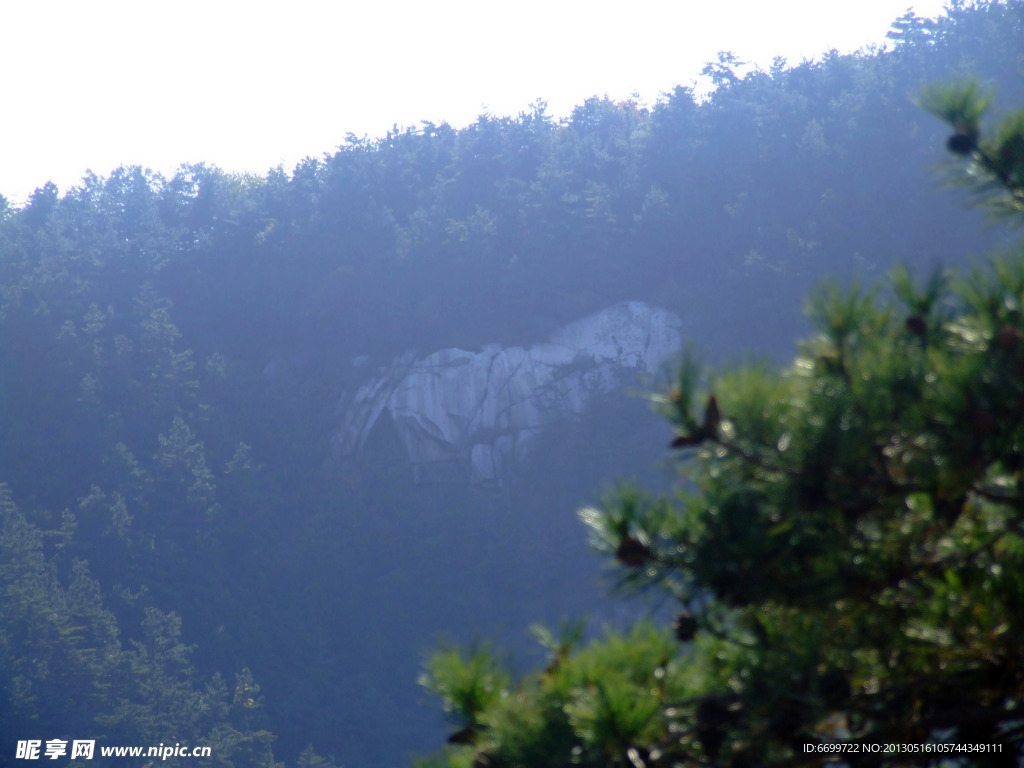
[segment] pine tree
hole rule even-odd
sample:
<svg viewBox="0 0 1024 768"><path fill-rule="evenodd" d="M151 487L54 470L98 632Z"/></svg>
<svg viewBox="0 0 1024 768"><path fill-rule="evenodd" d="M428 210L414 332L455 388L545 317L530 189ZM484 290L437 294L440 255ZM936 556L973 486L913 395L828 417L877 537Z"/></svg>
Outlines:
<svg viewBox="0 0 1024 768"><path fill-rule="evenodd" d="M645 620L629 631L582 643L577 632L555 643L549 667L515 679L481 649L463 657L446 648L429 665L423 682L440 696L457 722L449 746L421 766L679 766L816 765L836 760L853 765L1020 765L1024 756L1024 361L1024 247L1018 246L961 275L939 270L921 282L904 269L893 270L886 290L823 284L806 304L817 331L785 371L754 364L709 373L688 355L670 391L656 401L675 430L681 480L675 495L658 497L624 485L582 515L596 547L609 555L624 590L664 590L679 607L672 627ZM948 148L961 164L961 179L978 187L992 212L1024 221L1024 110L1005 117L988 135L981 126L991 100L975 84L928 89L921 104L952 126Z"/></svg>

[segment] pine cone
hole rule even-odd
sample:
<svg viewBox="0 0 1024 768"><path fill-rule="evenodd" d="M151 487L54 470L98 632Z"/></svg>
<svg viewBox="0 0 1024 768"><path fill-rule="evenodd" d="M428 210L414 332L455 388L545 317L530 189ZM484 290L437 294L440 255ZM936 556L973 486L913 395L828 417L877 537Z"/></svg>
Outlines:
<svg viewBox="0 0 1024 768"><path fill-rule="evenodd" d="M622 538L615 554L617 559L624 565L630 567L638 567L643 565L649 561L652 557L652 553L647 545L634 537L627 535Z"/></svg>
<svg viewBox="0 0 1024 768"><path fill-rule="evenodd" d="M676 616L673 623L676 638L681 642L689 642L693 640L699 627L696 617L689 611L683 611Z"/></svg>
<svg viewBox="0 0 1024 768"><path fill-rule="evenodd" d="M951 153L961 156L965 156L971 153L977 147L977 143L973 137L966 133L958 131L947 139L946 146Z"/></svg>

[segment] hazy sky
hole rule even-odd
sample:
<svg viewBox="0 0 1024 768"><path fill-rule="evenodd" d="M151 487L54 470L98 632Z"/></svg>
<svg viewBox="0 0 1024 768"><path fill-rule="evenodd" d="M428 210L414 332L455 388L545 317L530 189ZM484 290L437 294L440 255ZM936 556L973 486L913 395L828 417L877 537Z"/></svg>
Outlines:
<svg viewBox="0 0 1024 768"><path fill-rule="evenodd" d="M776 54L795 64L834 48L846 52L883 40L891 22L906 11L912 0L728 0L618 0L503 0L365 1L257 0L4 0L0 23L0 61L4 107L0 131L0 192L16 205L49 179L63 190L78 183L88 168L103 176L121 164L139 164L169 175L180 163L206 161L229 170L262 173L281 163L288 171L302 158L334 151L348 132L375 137L396 125L417 125L422 119L464 126L485 110L495 115L517 114L539 97L549 102L551 114L562 116L591 94L625 98L635 91L648 104L677 84L692 85L703 65L723 49L767 68ZM918 15L934 17L942 11L942 0L913 2Z"/></svg>

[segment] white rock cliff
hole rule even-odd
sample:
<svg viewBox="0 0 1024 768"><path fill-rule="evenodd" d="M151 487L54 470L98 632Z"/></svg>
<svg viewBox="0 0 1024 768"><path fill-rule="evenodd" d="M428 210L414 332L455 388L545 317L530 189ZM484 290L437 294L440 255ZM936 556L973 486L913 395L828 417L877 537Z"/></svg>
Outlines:
<svg viewBox="0 0 1024 768"><path fill-rule="evenodd" d="M683 322L673 313L638 302L624 302L565 326L545 343L526 348L491 345L476 353L455 348L442 350L418 360L413 352L402 356L338 405L343 418L341 428L334 438L334 452L341 459L360 455L374 431L390 420L409 460L416 483L455 481L498 485L508 478L541 430L582 413L594 398L635 382L641 374L654 374L680 352Z"/></svg>

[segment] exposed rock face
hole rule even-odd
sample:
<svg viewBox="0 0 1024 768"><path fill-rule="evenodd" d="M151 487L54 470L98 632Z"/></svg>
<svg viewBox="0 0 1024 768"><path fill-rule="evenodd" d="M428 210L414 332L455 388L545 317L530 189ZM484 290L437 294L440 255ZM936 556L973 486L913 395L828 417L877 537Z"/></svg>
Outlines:
<svg viewBox="0 0 1024 768"><path fill-rule="evenodd" d="M562 328L548 342L527 348L490 345L476 353L455 348L442 350L418 360L412 351L400 357L338 406L344 421L333 442L338 458L358 456L375 430L393 429L405 450L416 482L429 483L452 481L499 484L508 478L540 432L559 421L580 415L594 398L636 381L638 375L657 371L680 350L682 322L676 315L640 302L624 302Z"/></svg>

